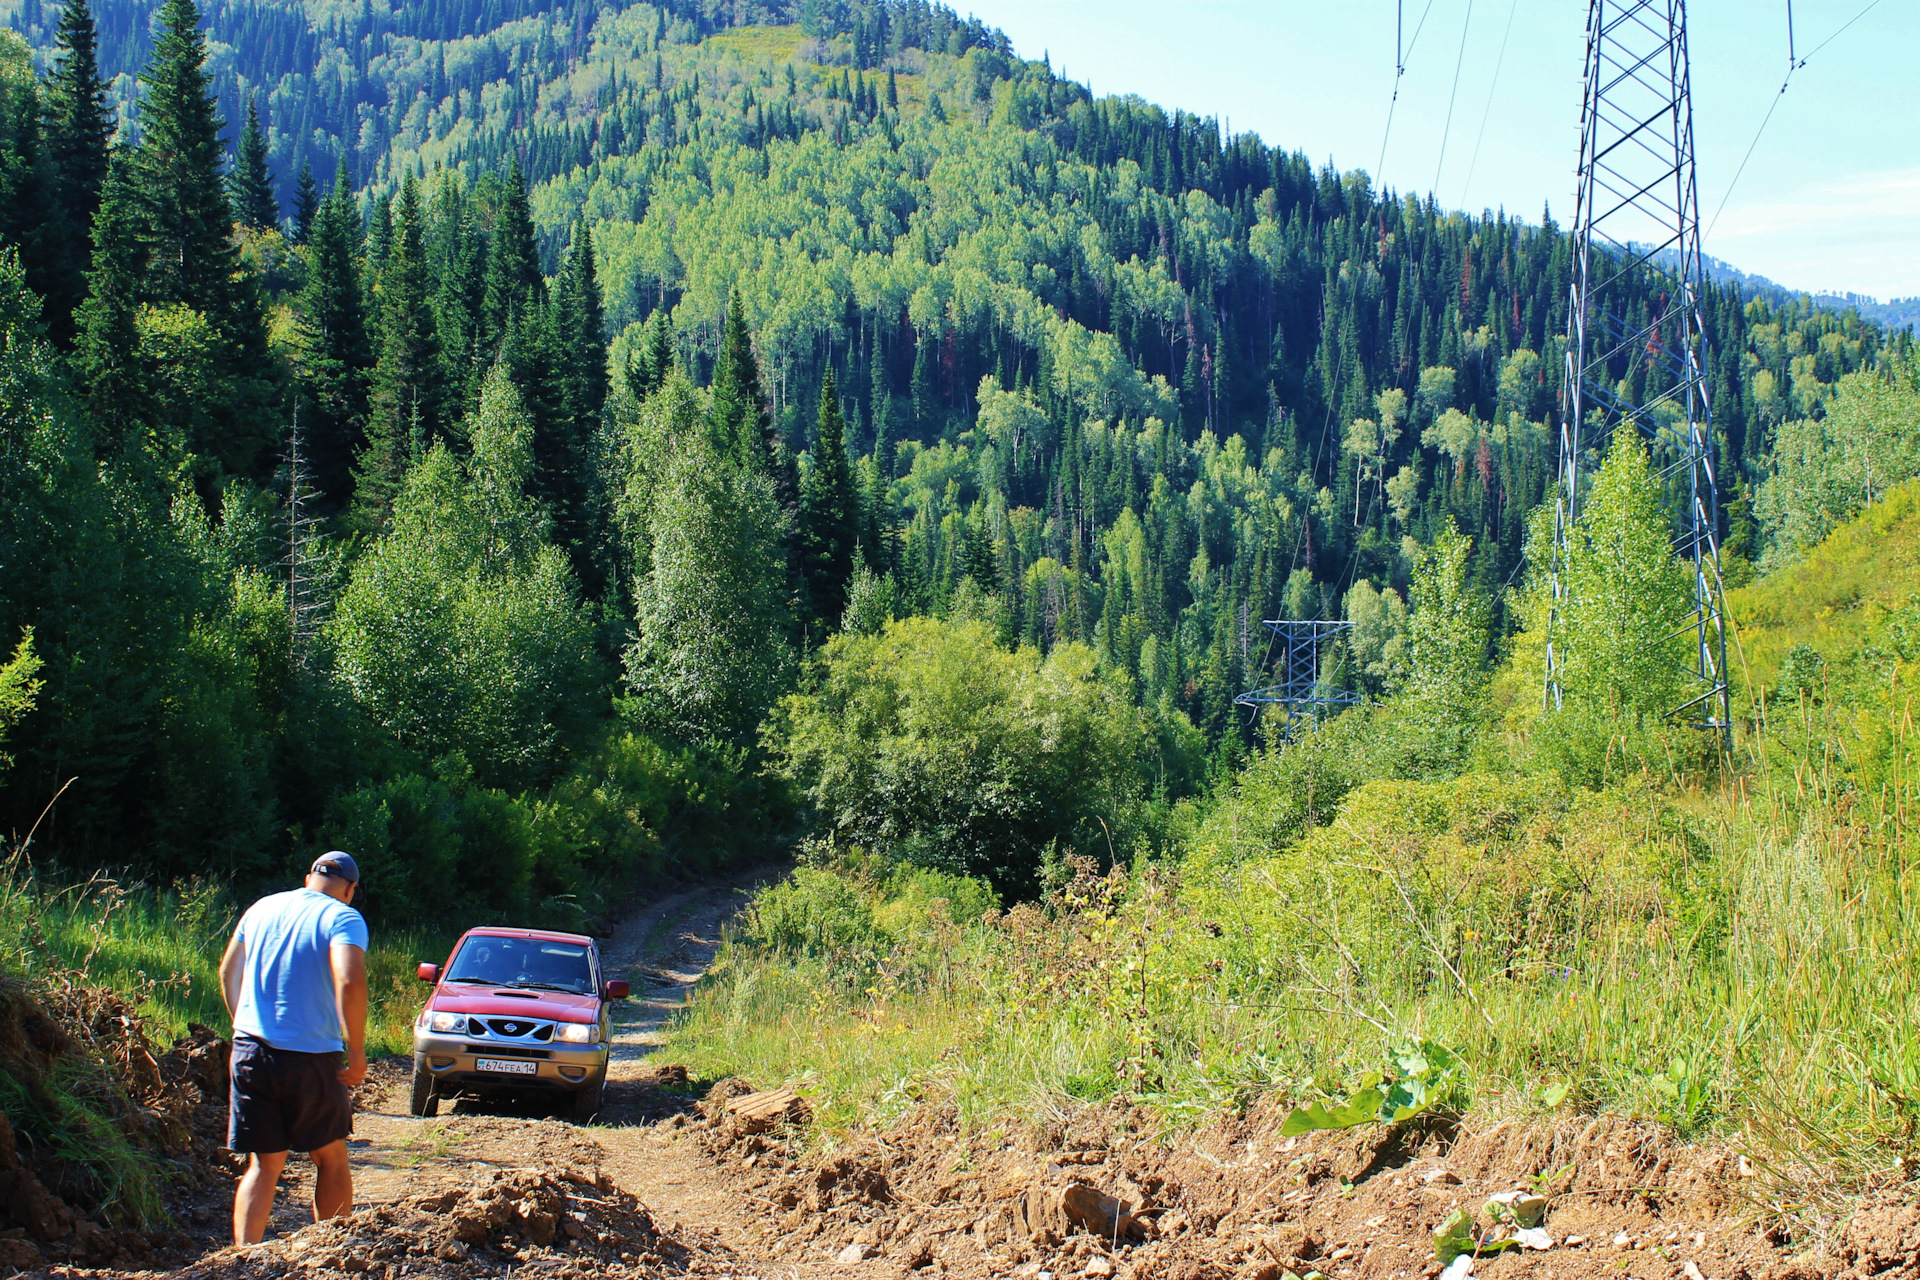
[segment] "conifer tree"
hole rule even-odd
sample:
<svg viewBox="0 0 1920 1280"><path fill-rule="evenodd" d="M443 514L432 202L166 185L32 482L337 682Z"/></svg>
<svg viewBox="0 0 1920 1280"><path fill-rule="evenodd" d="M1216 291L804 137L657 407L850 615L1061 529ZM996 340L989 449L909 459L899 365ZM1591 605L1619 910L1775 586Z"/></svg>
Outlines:
<svg viewBox="0 0 1920 1280"><path fill-rule="evenodd" d="M309 243L322 202L322 198L309 163L303 161L296 184L293 211L292 241L296 244ZM344 177L344 162L339 173Z"/></svg>
<svg viewBox="0 0 1920 1280"><path fill-rule="evenodd" d="M490 356L483 351L480 329L484 282L484 244L473 224L473 202L456 173L444 172L436 184L429 206L427 252L429 273L435 282L433 304L443 367L448 381L450 398L469 408L477 406L483 384L498 356L497 350Z"/></svg>
<svg viewBox="0 0 1920 1280"><path fill-rule="evenodd" d="M66 342L72 334L72 312L84 298L92 254L91 233L106 174L114 123L106 101L106 86L99 77L96 27L86 0L69 0L62 13L55 40L57 60L45 86L46 155L53 171L53 201L60 214L52 226L57 241L46 300L50 332L57 342Z"/></svg>
<svg viewBox="0 0 1920 1280"><path fill-rule="evenodd" d="M309 276L298 303L298 331L303 349L302 388L309 415L306 428L315 485L332 501L343 506L353 493L352 463L366 443L367 380L373 361L373 347L367 328L365 303L356 259L361 223L342 167L332 193L313 215Z"/></svg>
<svg viewBox="0 0 1920 1280"><path fill-rule="evenodd" d="M139 338L136 321L148 250L142 231L144 220L131 159L122 150L111 158L92 225L92 254L87 297L77 311L76 373L97 428L96 445L104 456L118 453L141 419L144 400L139 360Z"/></svg>
<svg viewBox="0 0 1920 1280"><path fill-rule="evenodd" d="M592 449L607 391L604 321L590 232L584 221L576 225L573 244L562 267L546 317L544 373L551 398L545 420L536 426L535 449L539 489L555 518L558 540L571 553L576 573L589 595L598 596L606 580L591 555L598 535L593 520L595 487Z"/></svg>
<svg viewBox="0 0 1920 1280"><path fill-rule="evenodd" d="M505 198L496 215L485 277L485 296L483 314L483 344L492 349L505 338L510 317L517 311L524 312L544 299L544 290L524 176L516 157L507 176Z"/></svg>
<svg viewBox="0 0 1920 1280"><path fill-rule="evenodd" d="M214 502L214 473L257 475L284 425L277 408L277 367L268 346L264 310L254 279L242 273L222 167L221 121L205 64L206 50L195 0L166 0L160 11L162 31L142 78L141 145L134 151L148 254L143 300L183 306L204 316L216 344L209 354L210 384L196 406L190 448L207 499Z"/></svg>
<svg viewBox="0 0 1920 1280"><path fill-rule="evenodd" d="M644 400L667 381L668 376L678 367L670 315L663 308L654 310L645 324L636 349L629 349L627 379L629 390L637 400Z"/></svg>
<svg viewBox="0 0 1920 1280"><path fill-rule="evenodd" d="M382 521L400 487L407 467L439 435L441 403L440 366L433 315L428 300L421 209L417 187L410 174L402 183L388 256L379 278L379 350L372 374L366 446L355 472L356 500L362 524L371 527Z"/></svg>
<svg viewBox="0 0 1920 1280"><path fill-rule="evenodd" d="M576 224L573 243L557 283L552 331L562 371L563 411L582 425L596 422L604 405L608 389L606 363L605 318L590 226L583 220Z"/></svg>
<svg viewBox="0 0 1920 1280"><path fill-rule="evenodd" d="M235 165L229 176L230 192L236 221L255 232L278 227L280 216L268 166L268 143L260 124L255 99L250 96Z"/></svg>
<svg viewBox="0 0 1920 1280"><path fill-rule="evenodd" d="M393 239L394 226L391 196L383 196L375 203L367 232L366 249L369 262L376 273L384 270Z"/></svg>
<svg viewBox="0 0 1920 1280"><path fill-rule="evenodd" d="M158 300L183 303L218 323L227 318L233 303L232 279L238 267L238 252L231 239L232 213L222 178L221 122L205 65L206 50L195 0L166 0L159 13L164 27L142 76L141 145L136 151L145 201L149 205L150 291Z"/></svg>
<svg viewBox="0 0 1920 1280"><path fill-rule="evenodd" d="M862 517L860 498L845 449L845 425L833 373L829 368L822 389L813 459L802 486L800 529L802 567L814 611L825 625L837 628L846 603L846 592L860 540Z"/></svg>
<svg viewBox="0 0 1920 1280"><path fill-rule="evenodd" d="M740 292L735 289L730 298L723 337L713 379L709 422L721 454L745 469L768 475L775 460L771 446L772 426L761 391L758 366Z"/></svg>

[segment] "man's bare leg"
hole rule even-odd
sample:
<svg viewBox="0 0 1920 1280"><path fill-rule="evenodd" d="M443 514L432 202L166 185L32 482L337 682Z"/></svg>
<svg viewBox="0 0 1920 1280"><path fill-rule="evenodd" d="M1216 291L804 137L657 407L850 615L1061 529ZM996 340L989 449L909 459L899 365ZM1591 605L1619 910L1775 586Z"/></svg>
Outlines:
<svg viewBox="0 0 1920 1280"><path fill-rule="evenodd" d="M352 1179L345 1138L309 1153L315 1168L314 1212L316 1221L345 1216L351 1212L353 1199Z"/></svg>
<svg viewBox="0 0 1920 1280"><path fill-rule="evenodd" d="M278 1179L284 1167L288 1152L253 1153L250 1157L248 1168L237 1187L233 1217L235 1244L255 1244L262 1240L272 1207Z"/></svg>

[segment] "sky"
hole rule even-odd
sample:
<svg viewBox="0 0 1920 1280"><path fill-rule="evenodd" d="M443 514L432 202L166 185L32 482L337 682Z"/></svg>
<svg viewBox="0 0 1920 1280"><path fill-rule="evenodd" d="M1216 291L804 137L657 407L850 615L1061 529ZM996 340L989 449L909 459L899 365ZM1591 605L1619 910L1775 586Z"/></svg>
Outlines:
<svg viewBox="0 0 1920 1280"><path fill-rule="evenodd" d="M1574 0L1246 0L978 0L955 5L1006 31L1023 57L1051 56L1053 66L1101 94L1129 94L1202 115L1343 169L1363 168L1396 189L1437 193L1443 208L1507 209L1535 222L1548 205L1563 225L1572 211L1587 4ZM1789 68L1787 0L1695 0L1688 7L1699 190L1706 253L1794 290L1859 293L1883 299L1920 295L1920 42L1920 2L1895 0L1794 0L1795 48L1803 62L1780 95ZM1404 8L1405 71L1393 100L1397 9Z"/></svg>

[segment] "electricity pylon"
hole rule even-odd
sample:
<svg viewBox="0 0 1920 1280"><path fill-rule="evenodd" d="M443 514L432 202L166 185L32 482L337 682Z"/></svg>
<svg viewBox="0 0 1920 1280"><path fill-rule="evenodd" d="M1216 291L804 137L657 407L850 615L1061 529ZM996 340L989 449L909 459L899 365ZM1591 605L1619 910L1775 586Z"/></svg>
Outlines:
<svg viewBox="0 0 1920 1280"><path fill-rule="evenodd" d="M1282 650L1274 669L1279 682L1237 695L1235 703L1242 706L1279 705L1287 712L1277 734L1277 742L1290 742L1301 721L1316 727L1323 712L1343 708L1364 701L1359 694L1323 683L1321 669L1322 647L1353 628L1352 621L1300 620L1265 620L1263 624L1280 639Z"/></svg>
<svg viewBox="0 0 1920 1280"><path fill-rule="evenodd" d="M1589 0L1577 195L1572 233L1575 253L1563 381L1545 696L1548 711L1561 707L1568 543L1594 462L1618 426L1630 423L1653 441L1658 474L1669 485L1683 474L1686 510L1679 521L1676 551L1692 567L1692 611L1685 629L1694 640L1692 696L1672 713L1702 728L1731 733L1724 616L1717 535L1719 512L1700 306L1705 284L1697 193L1685 0ZM1629 321L1621 312L1615 284L1636 277L1652 277L1665 288L1649 315Z"/></svg>

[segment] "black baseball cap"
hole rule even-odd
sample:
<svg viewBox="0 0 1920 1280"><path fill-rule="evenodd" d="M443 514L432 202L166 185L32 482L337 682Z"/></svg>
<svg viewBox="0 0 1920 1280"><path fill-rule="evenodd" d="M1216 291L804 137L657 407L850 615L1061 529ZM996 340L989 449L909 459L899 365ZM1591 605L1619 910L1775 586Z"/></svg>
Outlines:
<svg viewBox="0 0 1920 1280"><path fill-rule="evenodd" d="M342 851L328 851L315 861L311 868L311 873L327 875L357 884L361 877L356 862L352 856Z"/></svg>

